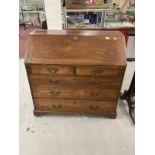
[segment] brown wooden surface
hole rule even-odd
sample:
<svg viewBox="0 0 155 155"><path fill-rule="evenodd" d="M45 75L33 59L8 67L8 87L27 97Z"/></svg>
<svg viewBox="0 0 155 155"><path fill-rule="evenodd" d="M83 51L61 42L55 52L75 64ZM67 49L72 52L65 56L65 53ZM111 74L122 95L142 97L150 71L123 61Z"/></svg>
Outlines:
<svg viewBox="0 0 155 155"><path fill-rule="evenodd" d="M122 78L114 78L96 77L86 77L68 76L58 76L42 75L30 75L30 79L31 81L33 86L41 86L54 88L55 87L60 87L77 88L117 88L119 89L122 82Z"/></svg>
<svg viewBox="0 0 155 155"><path fill-rule="evenodd" d="M77 65L79 66L69 65L36 65L30 65L30 72L33 74L42 74L59 75L68 75L85 76L94 76L115 77L122 77L124 69L124 66L92 66L85 66Z"/></svg>
<svg viewBox="0 0 155 155"><path fill-rule="evenodd" d="M86 31L55 31L37 30L31 33L28 44L28 52L25 60L25 64L29 82L32 96L34 103L34 114L37 116L52 112L65 112L91 114L95 114L107 116L112 118L116 118L116 108L126 66L124 37L120 32Z"/></svg>
<svg viewBox="0 0 155 155"><path fill-rule="evenodd" d="M116 111L116 103L108 101L100 101L82 100L71 100L53 99L55 100L47 99L35 99L34 101L36 105L36 109L39 110L48 111L71 112L78 112L95 113L99 113L101 114L108 111L110 113L115 113Z"/></svg>
<svg viewBox="0 0 155 155"><path fill-rule="evenodd" d="M123 36L124 35L119 32L115 32L93 31L72 30L60 31L42 31L42 29L40 34L39 31L35 31L30 35L28 45L28 62L34 64L61 64L66 65L64 64L85 65L126 65L125 52L125 41Z"/></svg>
<svg viewBox="0 0 155 155"><path fill-rule="evenodd" d="M122 76L122 72L123 68L119 66L120 67L116 66L102 66L98 67L94 66L93 67L85 66L85 67L83 66L81 67L77 67L77 72L76 70L77 77L78 75L81 76L98 76L102 77L100 76L109 77L118 77Z"/></svg>
<svg viewBox="0 0 155 155"><path fill-rule="evenodd" d="M45 65L32 65L30 68L32 74L43 74L58 75L73 75L74 71L73 73L73 67L69 66L65 67L66 66L59 66Z"/></svg>
<svg viewBox="0 0 155 155"><path fill-rule="evenodd" d="M58 88L41 87L37 86L39 87L32 87L33 93L34 98L56 98L71 99L84 99L101 100L112 100L112 101L116 100L119 93L118 89L102 89L96 88L98 89L93 88L89 89L81 88L66 88L56 87Z"/></svg>
<svg viewBox="0 0 155 155"><path fill-rule="evenodd" d="M90 116L94 115L97 116L95 115L107 117L114 119L116 119L117 113L118 112L112 112L112 113L107 111L101 112L93 112L93 113L89 111L68 111L70 112L64 111L55 111L49 110L51 111L47 110L49 111L39 110L35 110L35 108L33 112L35 116L47 115L48 114L49 115L50 113L52 117L53 114L60 114L58 115L63 114L70 114L68 115L73 114L77 114L81 116L81 114L88 115L92 115Z"/></svg>

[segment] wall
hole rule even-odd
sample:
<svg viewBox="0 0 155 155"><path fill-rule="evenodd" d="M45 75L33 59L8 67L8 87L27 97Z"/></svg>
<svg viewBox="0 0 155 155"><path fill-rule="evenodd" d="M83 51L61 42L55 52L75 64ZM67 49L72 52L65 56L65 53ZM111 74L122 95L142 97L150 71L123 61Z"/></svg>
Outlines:
<svg viewBox="0 0 155 155"><path fill-rule="evenodd" d="M62 28L62 18L61 11L62 13L61 8L61 0L44 0L45 5L45 9L47 21L48 29L50 29L61 30Z"/></svg>

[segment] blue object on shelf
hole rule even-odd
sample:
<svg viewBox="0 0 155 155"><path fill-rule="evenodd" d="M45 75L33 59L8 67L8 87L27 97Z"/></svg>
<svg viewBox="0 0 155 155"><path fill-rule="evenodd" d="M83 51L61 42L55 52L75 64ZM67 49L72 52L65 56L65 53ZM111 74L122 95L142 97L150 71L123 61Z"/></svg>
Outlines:
<svg viewBox="0 0 155 155"><path fill-rule="evenodd" d="M96 24L97 16L96 14L92 14L89 16L89 20L90 24Z"/></svg>
<svg viewBox="0 0 155 155"><path fill-rule="evenodd" d="M82 15L77 15L76 17L75 15L75 20L83 20L84 18L84 16Z"/></svg>

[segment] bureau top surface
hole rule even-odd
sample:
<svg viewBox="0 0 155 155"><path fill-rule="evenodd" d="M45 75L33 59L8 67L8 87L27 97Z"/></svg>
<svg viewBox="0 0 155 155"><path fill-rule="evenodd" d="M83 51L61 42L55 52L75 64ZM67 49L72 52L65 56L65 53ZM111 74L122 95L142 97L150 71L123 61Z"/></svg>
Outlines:
<svg viewBox="0 0 155 155"><path fill-rule="evenodd" d="M125 46L125 40L123 34L119 32L115 31L100 31L78 30L36 30L30 33L27 48L27 53L26 62L33 64L51 64L74 65L126 65Z"/></svg>

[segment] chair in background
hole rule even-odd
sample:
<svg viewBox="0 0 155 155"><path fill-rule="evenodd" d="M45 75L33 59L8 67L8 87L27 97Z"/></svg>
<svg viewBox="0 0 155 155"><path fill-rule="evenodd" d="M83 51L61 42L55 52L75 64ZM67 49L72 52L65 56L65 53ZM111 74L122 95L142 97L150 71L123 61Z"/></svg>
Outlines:
<svg viewBox="0 0 155 155"><path fill-rule="evenodd" d="M129 109L129 113L132 120L135 125L135 70L132 78L131 83L128 90L125 90L123 94L122 92L120 95L120 99L122 100L126 100L128 104ZM131 55L131 53L127 54L127 61L130 62L135 61L134 50ZM129 32L128 34L129 38L130 36L133 37L135 36L135 32Z"/></svg>

